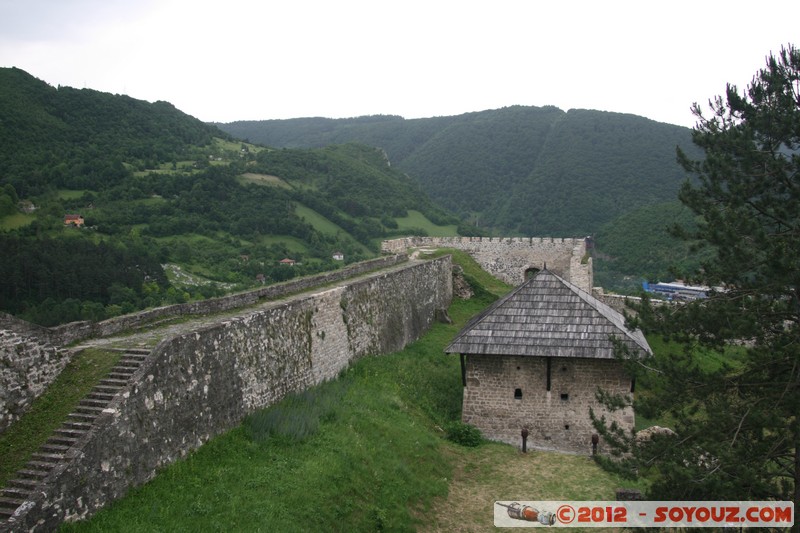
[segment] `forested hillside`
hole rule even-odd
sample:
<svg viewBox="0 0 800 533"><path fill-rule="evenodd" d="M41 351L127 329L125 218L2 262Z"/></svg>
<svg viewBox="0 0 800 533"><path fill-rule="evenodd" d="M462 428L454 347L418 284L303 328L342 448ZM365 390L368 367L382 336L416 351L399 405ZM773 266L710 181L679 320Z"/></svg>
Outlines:
<svg viewBox="0 0 800 533"><path fill-rule="evenodd" d="M584 110L562 111L554 107L531 107L515 106L456 116L406 120L396 116L379 116L344 119L307 118L303 119L237 122L218 126L238 137L277 146L323 146L329 143L356 141L383 148L393 165L415 178L434 200L467 220L500 234L520 234L538 236L578 236L596 233L602 225L632 209L675 199L678 186L686 177L674 158L677 145L694 154L689 129L656 122L632 115Z"/></svg>
<svg viewBox="0 0 800 533"><path fill-rule="evenodd" d="M663 253L673 244L663 231L661 211L650 207L673 199L683 175L673 160L676 143L688 148L689 130L628 115L574 110L566 113L554 107L514 107L447 117L408 120L390 115L339 120L303 119L224 125L229 134L185 114L164 102L151 103L86 89L54 88L16 68L0 69L0 237L4 253L0 260L0 309L46 325L77 319L99 319L145 307L199 298L337 267L334 251L350 262L376 255L380 240L403 234L479 234L565 236L596 235L599 252L595 267L599 280L609 288L638 284L642 277L662 276L675 253ZM81 225L64 224L66 214L80 215ZM281 259L292 259L294 266L280 265ZM646 238L634 230L652 229Z"/></svg>
<svg viewBox="0 0 800 533"><path fill-rule="evenodd" d="M667 229L678 223L685 227L694 227L692 212L677 200L644 206L625 213L601 227L595 235L596 241L603 244L595 254L595 285L630 293L640 290L642 280L670 281L699 266L701 260L708 257L709 250L692 250L689 244L669 234Z"/></svg>
<svg viewBox="0 0 800 533"><path fill-rule="evenodd" d="M0 69L0 266L0 309L45 325L80 319L97 320L145 307L204 297L329 269L378 254L380 240L401 233L423 233L422 229L408 228L409 219L454 234L457 220L433 204L411 178L390 166L382 150L354 143L317 149L273 149L240 142L162 102L151 103L85 89L53 88L18 69ZM289 258L294 266L279 263ZM73 223L64 216L76 215Z"/></svg>
<svg viewBox="0 0 800 533"><path fill-rule="evenodd" d="M118 184L132 170L154 168L161 163L205 157L201 148L211 144L213 137L226 138L230 137L218 129L183 113L167 102L148 103L124 96L67 87L53 88L18 68L1 68L0 73L0 164L3 182L14 186L18 194L25 196L35 195L55 187L76 189L89 188L99 190Z"/></svg>

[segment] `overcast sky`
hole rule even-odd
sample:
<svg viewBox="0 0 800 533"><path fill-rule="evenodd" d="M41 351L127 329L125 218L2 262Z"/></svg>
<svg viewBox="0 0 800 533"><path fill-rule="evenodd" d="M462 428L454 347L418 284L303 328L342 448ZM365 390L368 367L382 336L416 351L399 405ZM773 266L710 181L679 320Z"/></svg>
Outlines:
<svg viewBox="0 0 800 533"><path fill-rule="evenodd" d="M473 0L225 0L0 0L0 66L15 66L54 86L84 87L150 101L165 100L200 120L220 122L317 116L337 118L376 114L393 114L411 118L451 115L515 105L592 109L637 114L654 120L691 127L695 122L689 107L724 92L727 82L744 88L769 55L789 43L800 45L800 1L680 0L593 1Z"/></svg>

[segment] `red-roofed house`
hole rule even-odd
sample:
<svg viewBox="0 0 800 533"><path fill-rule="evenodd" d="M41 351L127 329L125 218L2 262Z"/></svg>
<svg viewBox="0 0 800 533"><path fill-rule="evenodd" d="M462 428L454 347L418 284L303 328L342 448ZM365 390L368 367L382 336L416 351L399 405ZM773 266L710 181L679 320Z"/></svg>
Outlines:
<svg viewBox="0 0 800 533"><path fill-rule="evenodd" d="M64 216L64 224L68 226L72 226L79 227L84 225L84 219L81 215L77 214L68 214Z"/></svg>

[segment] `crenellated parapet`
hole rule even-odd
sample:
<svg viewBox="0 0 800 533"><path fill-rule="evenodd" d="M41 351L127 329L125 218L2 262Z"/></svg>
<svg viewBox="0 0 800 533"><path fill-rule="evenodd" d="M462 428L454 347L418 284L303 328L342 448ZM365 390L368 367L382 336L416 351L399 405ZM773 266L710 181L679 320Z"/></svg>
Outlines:
<svg viewBox="0 0 800 533"><path fill-rule="evenodd" d="M468 253L487 271L496 277L515 286L521 284L526 278L526 274L546 268L587 292L591 292L593 283L592 261L586 238L519 237L405 237L382 242L382 252L391 254L404 253L414 249L435 248L449 248L462 250Z"/></svg>

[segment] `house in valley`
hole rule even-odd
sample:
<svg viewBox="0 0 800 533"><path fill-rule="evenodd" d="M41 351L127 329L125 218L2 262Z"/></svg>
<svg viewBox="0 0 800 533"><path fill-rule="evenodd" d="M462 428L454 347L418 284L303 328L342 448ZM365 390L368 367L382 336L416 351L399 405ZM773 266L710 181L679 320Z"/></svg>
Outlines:
<svg viewBox="0 0 800 533"><path fill-rule="evenodd" d="M615 340L641 356L652 353L642 332L627 329L622 315L590 294L544 268L470 321L444 351L460 354L463 391L462 421L478 427L486 438L519 445L523 428L528 431L527 444L532 448L591 454L593 434L597 433L591 422L589 410L631 431L634 426L634 413L631 407L609 413L596 399L598 389L631 397L634 391L634 384L615 355Z"/></svg>
<svg viewBox="0 0 800 533"><path fill-rule="evenodd" d="M64 217L64 225L67 226L82 227L84 224L84 219L81 215L77 214L66 214Z"/></svg>

